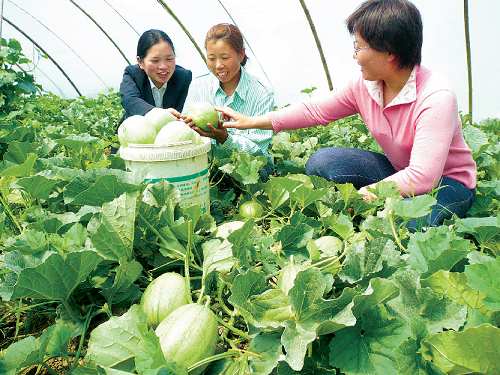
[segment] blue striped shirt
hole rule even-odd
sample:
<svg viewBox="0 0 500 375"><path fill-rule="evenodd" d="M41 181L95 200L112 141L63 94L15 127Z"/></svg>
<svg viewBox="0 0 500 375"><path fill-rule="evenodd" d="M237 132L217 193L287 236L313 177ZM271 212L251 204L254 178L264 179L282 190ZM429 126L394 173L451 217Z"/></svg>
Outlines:
<svg viewBox="0 0 500 375"><path fill-rule="evenodd" d="M187 110L192 103L201 102L208 102L214 106L223 107L229 107L247 116L256 116L268 113L274 109L274 92L269 88L260 82L258 78L248 73L242 65L240 80L234 94L228 97L220 86L219 81L212 73L201 76L193 80L189 88L188 94L184 105L183 114L186 114ZM211 139L214 149L229 150L234 148L238 151L253 155L261 155L266 156L272 165L272 159L267 150L273 134L272 130L265 130L253 129L243 130L228 128L228 139L222 144L219 144L213 139Z"/></svg>

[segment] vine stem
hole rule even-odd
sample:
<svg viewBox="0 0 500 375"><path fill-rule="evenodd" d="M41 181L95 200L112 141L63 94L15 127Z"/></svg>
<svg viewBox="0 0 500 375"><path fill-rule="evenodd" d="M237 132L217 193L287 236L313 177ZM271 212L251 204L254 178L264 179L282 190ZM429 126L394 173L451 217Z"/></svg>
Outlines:
<svg viewBox="0 0 500 375"><path fill-rule="evenodd" d="M162 244L161 245L181 258L178 258L184 260L186 256L187 255L179 251L169 247L167 244L167 242L163 236L159 233L157 229L152 226L142 215L140 212L137 216L138 217L139 217L149 229L155 233L155 234L160 240ZM190 266L200 271L204 270L203 269L195 263L190 262Z"/></svg>
<svg viewBox="0 0 500 375"><path fill-rule="evenodd" d="M251 337L245 332L238 329L222 320L221 318L217 317L218 322L223 326L229 329L240 336L241 337L245 338L247 340L251 340Z"/></svg>
<svg viewBox="0 0 500 375"><path fill-rule="evenodd" d="M189 258L191 250L192 240L192 233L193 229L192 220L188 220L188 240L186 250L186 255L184 261L185 272L185 276L187 281L187 285L191 285L190 281L189 272ZM191 292L190 293L189 291L188 296L189 303L193 303Z"/></svg>
<svg viewBox="0 0 500 375"><path fill-rule="evenodd" d="M0 201L2 205L5 209L9 215L12 221L13 221L19 232L20 233L22 233L22 229L20 225L17 220L8 206L5 202L1 193L0 195Z"/></svg>

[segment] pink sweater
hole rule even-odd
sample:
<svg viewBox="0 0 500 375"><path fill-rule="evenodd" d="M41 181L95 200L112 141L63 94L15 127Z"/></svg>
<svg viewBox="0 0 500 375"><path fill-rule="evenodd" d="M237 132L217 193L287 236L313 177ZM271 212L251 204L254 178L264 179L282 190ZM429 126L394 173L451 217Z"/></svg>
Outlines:
<svg viewBox="0 0 500 375"><path fill-rule="evenodd" d="M458 110L454 88L449 80L433 73L424 67L415 67L404 88L390 104L383 108L382 87L381 82L364 81L361 77L351 82L345 87L331 92L324 97L296 104L278 111L269 113L268 116L276 133L280 131L328 124L344 117L359 113L364 120L370 132L392 164L398 172L384 180L394 181L402 191L413 195L425 194L437 185L442 176L450 177L462 183L470 189L475 188L477 170L471 151L463 138L461 121Z"/></svg>

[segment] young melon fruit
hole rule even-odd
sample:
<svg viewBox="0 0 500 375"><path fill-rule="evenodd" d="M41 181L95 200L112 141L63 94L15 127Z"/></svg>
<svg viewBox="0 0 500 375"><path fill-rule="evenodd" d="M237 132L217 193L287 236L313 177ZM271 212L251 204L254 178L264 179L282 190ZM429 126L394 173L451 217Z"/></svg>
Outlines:
<svg viewBox="0 0 500 375"><path fill-rule="evenodd" d="M159 325L162 320L179 307L190 303L189 296L190 290L186 280L183 276L174 272L168 272L159 276L150 283L145 290L142 296L140 304L147 317L147 324L154 329Z"/></svg>
<svg viewBox="0 0 500 375"><path fill-rule="evenodd" d="M156 137L157 133L151 121L143 116L139 115L136 115L129 117L122 122L118 129L118 138L120 143L122 147L127 147L129 143L140 144L153 144Z"/></svg>
<svg viewBox="0 0 500 375"><path fill-rule="evenodd" d="M162 351L166 359L171 359L179 365L185 365L188 367L203 359L213 355L216 349L218 337L218 323L215 315L207 306L196 303L181 306L168 315L158 326L155 331L159 339ZM199 375L204 371L208 364L190 371L188 375Z"/></svg>
<svg viewBox="0 0 500 375"><path fill-rule="evenodd" d="M186 124L182 121L174 121L169 123L160 130L154 141L154 144L168 144L180 142L185 141L192 141L193 146L199 145L203 144L203 139L197 132L193 130Z"/></svg>
<svg viewBox="0 0 500 375"><path fill-rule="evenodd" d="M198 102L190 105L186 114L188 118L191 118L195 125L206 132L210 132L212 130L206 125L209 123L215 128L219 128L219 117L218 113L210 103L204 102Z"/></svg>
<svg viewBox="0 0 500 375"><path fill-rule="evenodd" d="M246 218L255 218L260 217L263 213L263 207L258 202L254 201L246 201L240 205L239 210L240 215Z"/></svg>
<svg viewBox="0 0 500 375"><path fill-rule="evenodd" d="M157 133L167 124L173 121L179 120L167 109L155 107L148 111L144 117L151 121Z"/></svg>

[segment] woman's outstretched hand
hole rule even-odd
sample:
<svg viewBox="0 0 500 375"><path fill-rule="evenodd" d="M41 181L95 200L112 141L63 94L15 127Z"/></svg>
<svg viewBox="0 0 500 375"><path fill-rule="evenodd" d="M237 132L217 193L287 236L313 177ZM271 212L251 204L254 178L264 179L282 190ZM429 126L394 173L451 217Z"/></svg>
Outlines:
<svg viewBox="0 0 500 375"><path fill-rule="evenodd" d="M223 128L250 129L257 129L272 130L272 126L267 116L265 115L254 117L247 116L240 113L230 108L226 107L215 107L215 109L221 113L221 119L223 122Z"/></svg>

